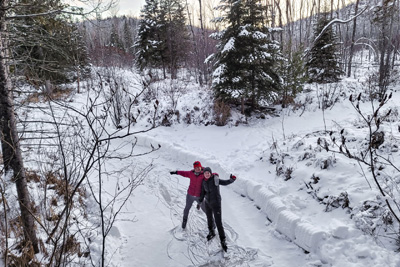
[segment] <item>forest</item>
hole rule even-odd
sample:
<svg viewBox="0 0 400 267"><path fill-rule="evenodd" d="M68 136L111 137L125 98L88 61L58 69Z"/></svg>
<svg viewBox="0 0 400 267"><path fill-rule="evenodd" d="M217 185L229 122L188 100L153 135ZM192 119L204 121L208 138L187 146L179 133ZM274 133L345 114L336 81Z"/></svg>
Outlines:
<svg viewBox="0 0 400 267"><path fill-rule="evenodd" d="M194 74L199 84L211 84L216 91L217 98L233 104L242 105L243 113L245 104L254 107L258 106L264 101L277 101L285 105L291 102L297 91L302 90L301 85L305 82L329 83L339 80L341 75L351 77L353 69L363 62L353 62L354 54L360 51L367 53L368 61L373 57L380 70L376 75L380 98L384 95L395 69L395 60L398 53L398 1L356 1L349 3L342 1L268 1L241 2L236 5L231 1L222 1L218 3L199 1L190 5L181 1L147 1L142 11L142 19L115 17L97 21L101 27L90 26L91 22L84 22L82 27L91 58L97 65L106 64L132 64L133 57L141 70L156 68L164 70L161 78L166 79L167 74L176 79L178 70L184 69ZM216 84L218 74L230 81L234 79L234 71L238 72L242 80L239 84ZM251 84L249 91L244 92L236 87L243 87L240 83ZM232 37L237 42L229 53L222 54L231 44ZM246 57L248 62L240 62L243 66L239 68L240 57ZM262 53L268 53L271 58L260 59ZM225 62L227 58L236 58L236 62ZM242 69L250 70L246 79ZM263 69L258 73L253 70L263 65ZM222 66L227 67L223 73L218 73ZM269 47L262 47L267 43Z"/></svg>
<svg viewBox="0 0 400 267"><path fill-rule="evenodd" d="M324 112L332 108L339 100L339 83L346 78L357 79L356 72L368 66L367 87L363 95L349 97L350 101L368 126L370 145L364 154L359 155L348 149L349 144L343 132L329 141L318 139L319 147L367 165L382 198L386 219L400 224L398 196L388 191L378 174L384 164L397 169L392 161L379 158L377 150L383 142L382 123L392 116L391 111L383 114L383 108L391 98L391 88L399 80L400 2L396 0L219 0L146 0L139 17L117 16L102 17L116 5L113 1L99 1L95 6L85 7L58 0L8 0L0 2L0 120L1 124L0 233L1 258L5 266L65 266L85 264L107 266L107 239L123 207L151 169L150 164L131 172L129 182L119 184L112 196L102 191L102 181L116 175L122 176L129 169L125 165L114 171L107 169L108 162L120 161L157 152L162 146L152 145L145 151L136 152L137 135L148 132L160 126L169 126L183 122L187 124L227 126L234 120L232 114L237 112L234 125L248 125L252 119L262 120L267 116L279 116L279 109L306 110L312 99L298 100L299 96L315 85L319 107ZM195 117L196 110L182 114L177 110L178 102L184 98L186 88L191 81L203 92L211 92L211 112ZM365 96L369 101L378 103L372 116L365 116L357 103ZM100 241L95 248L89 244L95 227ZM92 207L97 207L98 221L89 221ZM71 105L74 95L81 96L79 105ZM124 146L132 148L122 152L117 149ZM151 108L139 109L141 102ZM160 100L166 96L168 107Z"/></svg>

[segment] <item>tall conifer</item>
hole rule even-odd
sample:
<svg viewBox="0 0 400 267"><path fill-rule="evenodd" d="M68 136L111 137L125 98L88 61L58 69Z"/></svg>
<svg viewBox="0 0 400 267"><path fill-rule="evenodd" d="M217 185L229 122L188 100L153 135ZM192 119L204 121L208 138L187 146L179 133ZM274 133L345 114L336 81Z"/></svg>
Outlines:
<svg viewBox="0 0 400 267"><path fill-rule="evenodd" d="M328 83L340 81L340 77L343 73L339 63L338 44L336 36L331 26L325 27L329 22L328 18L330 13L323 13L320 17L314 30L314 37L316 39L309 53L309 58L306 65L310 83Z"/></svg>
<svg viewBox="0 0 400 267"><path fill-rule="evenodd" d="M137 51L136 58L137 56L137 65L142 69L147 66L148 67L153 67L157 66L160 61L161 57L160 52L162 52L162 43L159 35L161 26L160 23L160 16L159 18L161 12L159 4L159 0L146 0L146 3L144 7L141 11L141 20L140 22L137 40L135 44Z"/></svg>
<svg viewBox="0 0 400 267"><path fill-rule="evenodd" d="M185 18L184 9L180 0L146 0L146 4L142 11L141 19L137 41L134 46L137 50L137 60L138 66L142 69L145 67L162 67L164 71L164 78L166 69L171 73L171 78L176 78L177 70L182 64L185 58L189 44L187 30L185 23Z"/></svg>
<svg viewBox="0 0 400 267"><path fill-rule="evenodd" d="M254 107L272 100L276 92L281 89L281 79L278 74L277 69L277 64L281 59L279 44L272 40L272 35L276 30L266 26L266 17L265 10L260 0L222 0L219 8L226 12L223 21L227 27L222 31L213 36L220 41L217 47L217 52L213 56L215 62L213 76L213 86L217 98L230 102L234 102L249 103Z"/></svg>
<svg viewBox="0 0 400 267"><path fill-rule="evenodd" d="M77 26L72 22L72 18L68 15L56 13L52 15L42 16L32 16L17 20L10 26L11 36L11 50L16 63L16 70L20 72L37 85L42 85L46 80L54 84L69 82L71 77L70 73L77 71L83 73L88 63L88 56L86 47L83 38L79 32ZM58 1L41 0L29 1L23 0L16 8L16 12L27 15L32 14L44 14L49 10L62 10L65 6Z"/></svg>

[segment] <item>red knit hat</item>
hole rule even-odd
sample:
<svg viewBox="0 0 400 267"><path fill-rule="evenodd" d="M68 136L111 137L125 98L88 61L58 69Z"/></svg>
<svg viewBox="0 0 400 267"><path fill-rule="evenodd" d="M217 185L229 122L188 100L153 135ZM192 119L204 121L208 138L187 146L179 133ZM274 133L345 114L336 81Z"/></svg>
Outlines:
<svg viewBox="0 0 400 267"><path fill-rule="evenodd" d="M198 167L202 168L202 166L200 162L201 161L195 161L193 164L194 168Z"/></svg>

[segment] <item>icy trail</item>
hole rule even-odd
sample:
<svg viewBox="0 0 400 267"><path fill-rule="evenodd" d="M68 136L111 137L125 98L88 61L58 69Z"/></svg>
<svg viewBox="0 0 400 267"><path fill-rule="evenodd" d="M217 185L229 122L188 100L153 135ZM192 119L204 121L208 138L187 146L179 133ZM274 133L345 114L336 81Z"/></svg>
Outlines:
<svg viewBox="0 0 400 267"><path fill-rule="evenodd" d="M192 163L196 159L202 160L205 165L215 166L216 162L210 163L200 155L175 148L168 145L162 144L163 149L146 157L139 158L141 164L147 164L154 163L154 168L142 186L136 190L132 199L126 208L127 214L134 214L135 222L129 221L129 216L123 219L115 226L119 229L121 238L125 240L120 252L121 262L119 266L243 266L290 266L294 261L300 266L314 266L310 255L305 254L303 250L288 240L285 236L278 233L268 220L263 212L256 208L253 202L237 193L228 187L221 188L223 220L228 240L228 253L223 257L215 253L219 250L219 240L218 236L208 243L205 237L207 233L206 218L202 211L197 211L194 205L191 209L187 228L183 231L180 226L186 193L189 179L179 176L171 176L168 171L179 169L190 168ZM221 178L227 179L227 172L220 173ZM154 206L151 210L140 208ZM142 145L146 144L145 139L141 140Z"/></svg>
<svg viewBox="0 0 400 267"><path fill-rule="evenodd" d="M400 266L399 255L376 245L372 239L352 226L331 218L331 213L319 213L313 217L308 216L322 207L316 202L302 197L302 193L283 188L276 192L270 181L264 185L259 183L264 179L274 179L272 173L264 169L266 164L255 159L260 151L255 151L249 143L261 142L255 138L245 135L247 140L239 139L246 132L241 130L211 128L207 130L207 136L195 135L196 128L187 127L175 135L171 129L157 129L149 135L139 137L140 147L161 144L161 150L146 157L139 158L139 165L154 163L154 168L142 186L136 190L132 202L126 209L135 216L135 222L128 225L117 225L126 241L121 252L121 266L132 266L126 263L134 262L134 266L274 266L278 267L289 266L347 266L351 267L372 266ZM186 232L181 232L180 227L186 192L189 180L183 177L168 174L170 170L189 169L195 160L200 160L204 166L209 166L225 180L231 172L238 176L238 181L226 187L221 187L223 219L228 238L228 254L226 258L216 259L214 254L219 245L218 239L208 247L205 241L207 228L204 214L192 207ZM233 144L239 140L244 143L242 148L235 145L229 149L219 150L217 145L226 144ZM308 214L302 212L306 206ZM212 154L213 150L220 154ZM311 252L307 255L304 250Z"/></svg>
<svg viewBox="0 0 400 267"><path fill-rule="evenodd" d="M176 126L168 128L161 127L139 137L138 153L153 145L162 144L161 150L147 156L132 159L134 165L143 166L153 163L153 169L140 187L135 190L132 197L107 238L108 250L113 256L108 258L110 266L251 266L274 266L278 267L293 266L343 266L350 267L379 266L400 267L399 255L376 245L371 237L354 228L353 223L339 210L330 213L322 212L323 207L305 193L298 190L296 183L303 183L304 177L310 177L309 173L299 170L296 178L282 186L277 186L274 167L267 164L269 153L263 152L270 146L273 139L283 134L279 133L280 122L272 119L251 127L218 127ZM169 175L170 170L189 170L195 160L200 160L204 166L208 166L223 179L228 178L230 173L237 175L239 180L226 187L221 187L223 219L228 238L228 252L223 259L217 252L220 246L218 236L210 243L205 242L207 231L205 216L202 212L192 208L187 229L183 232L180 227L185 198L189 180L183 177ZM286 132L291 133L297 121L301 120L302 126L308 129L307 119L294 117L284 118L292 128L287 127ZM104 181L112 196L116 181ZM99 247L94 241L91 248L94 255L101 253ZM322 128L315 126L306 132ZM303 249L312 252L306 255ZM336 172L331 172L329 176L335 176ZM363 189L357 183L357 190ZM117 177L124 180L129 177ZM114 163L110 162L111 170ZM266 157L261 161L260 156Z"/></svg>

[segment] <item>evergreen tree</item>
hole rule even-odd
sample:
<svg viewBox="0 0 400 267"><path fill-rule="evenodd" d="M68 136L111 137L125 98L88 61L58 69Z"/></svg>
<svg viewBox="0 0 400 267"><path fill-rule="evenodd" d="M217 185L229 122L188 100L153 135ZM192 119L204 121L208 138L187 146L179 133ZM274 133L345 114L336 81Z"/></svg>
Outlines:
<svg viewBox="0 0 400 267"><path fill-rule="evenodd" d="M137 51L136 57L137 65L142 69L145 67L159 67L162 63L162 54L165 46L162 40L162 30L166 28L164 26L165 18L162 16L164 15L160 7L159 0L146 0L146 3L144 7L141 11L141 20L139 24L139 28L137 40L135 44Z"/></svg>
<svg viewBox="0 0 400 267"><path fill-rule="evenodd" d="M220 42L217 47L217 51L213 57L215 61L213 76L213 87L216 97L224 101L233 102L241 101L243 111L244 103L248 103L255 107L263 103L273 100L275 93L281 89L281 79L277 71L277 64L282 58L279 51L279 47L278 43L274 42L271 37L275 30L265 26L265 18L264 9L260 0L222 0L220 7L225 13L224 21L227 25L226 29L214 35Z"/></svg>
<svg viewBox="0 0 400 267"><path fill-rule="evenodd" d="M133 40L132 35L128 22L129 18L125 18L124 23L123 32L123 36L125 52L128 53L133 54Z"/></svg>
<svg viewBox="0 0 400 267"><path fill-rule="evenodd" d="M16 62L16 71L20 72L36 85L41 85L48 81L55 84L67 82L71 80L71 73L77 71L82 74L88 62L88 57L84 41L75 24L71 22L72 18L63 14L56 14L45 16L33 16L18 20L10 26L11 36L11 50ZM31 1L23 0L17 5L16 12L20 14L44 14L48 10L62 10L65 6L58 1L44 0Z"/></svg>
<svg viewBox="0 0 400 267"><path fill-rule="evenodd" d="M189 42L189 38L188 31L186 25L186 19L183 6L180 0L162 0L161 3L162 10L166 11L166 34L165 38L166 50L166 62L169 68L172 78L176 78L176 73L179 67L184 61L188 50Z"/></svg>
<svg viewBox="0 0 400 267"><path fill-rule="evenodd" d="M329 13L323 13L319 19L314 30L314 34L316 39L309 53L309 59L306 64L308 74L310 83L316 82L317 83L326 83L337 82L340 80L340 76L344 74L340 66L339 61L339 56L337 51L338 47L337 39L333 30L332 27L329 27L324 30L325 26L329 23L328 16L329 18Z"/></svg>
<svg viewBox="0 0 400 267"><path fill-rule="evenodd" d="M118 29L116 24L113 24L111 30L110 42L109 46L120 49L123 49L123 45L119 36Z"/></svg>
<svg viewBox="0 0 400 267"><path fill-rule="evenodd" d="M187 29L185 23L185 19L184 8L179 0L147 0L142 12L137 40L134 47L138 50L137 54L137 64L142 69L145 67L162 67L164 71L164 77L166 77L165 72L167 68L170 71L172 78L176 78L176 72L185 58L186 52L189 47Z"/></svg>
<svg viewBox="0 0 400 267"><path fill-rule="evenodd" d="M288 50L285 54L286 61L283 62L282 71L283 82L282 99L282 105L284 108L288 104L292 102L298 93L303 91L303 84L307 81L307 77L306 72L304 66L304 62L303 58L304 54L304 49L301 45L296 51L290 51L292 45L288 45Z"/></svg>

